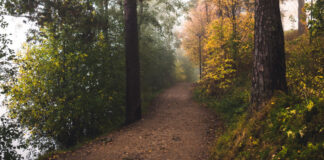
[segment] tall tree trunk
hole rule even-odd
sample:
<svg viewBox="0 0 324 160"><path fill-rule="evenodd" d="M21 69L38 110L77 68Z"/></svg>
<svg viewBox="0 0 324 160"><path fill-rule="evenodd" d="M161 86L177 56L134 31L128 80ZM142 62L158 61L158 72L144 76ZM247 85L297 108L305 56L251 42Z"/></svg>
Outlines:
<svg viewBox="0 0 324 160"><path fill-rule="evenodd" d="M218 17L222 17L223 16L222 5L222 0L218 0L218 12L216 12L217 16Z"/></svg>
<svg viewBox="0 0 324 160"><path fill-rule="evenodd" d="M284 39L281 19L279 5L279 0L256 0L255 9L255 45L253 59L253 69L251 101L252 101L251 111L259 111L266 101L270 99L273 95L274 90L281 90L287 92L287 86L285 74L286 74L285 54L284 49Z"/></svg>
<svg viewBox="0 0 324 160"><path fill-rule="evenodd" d="M103 30L106 42L109 44L110 44L109 39L109 34L108 36L109 30L109 13L108 15L109 11L108 13L109 5L109 0L104 0L103 3L103 11L102 15L103 13L105 17L103 18L105 18L104 22L104 26Z"/></svg>
<svg viewBox="0 0 324 160"><path fill-rule="evenodd" d="M137 18L137 0L125 0L124 8L125 10L125 39L126 61L126 79L127 83L126 90L126 124L129 124L141 119L141 106L140 83L140 74L139 51L138 33Z"/></svg>
<svg viewBox="0 0 324 160"><path fill-rule="evenodd" d="M201 48L201 35L198 35L198 43L199 47L198 45L199 52L198 50L199 54L199 69L200 73L199 71L200 75L200 80L202 80L202 71L203 73L202 68L203 68L202 63L202 55L201 51L202 53Z"/></svg>
<svg viewBox="0 0 324 160"><path fill-rule="evenodd" d="M223 8L222 3L222 1L220 0L218 0L218 9L219 7L218 11L219 9L218 16L219 17L221 21L220 28L220 40L223 40L224 35L223 34L223 21L224 19L223 12L222 8L223 10L222 6Z"/></svg>
<svg viewBox="0 0 324 160"><path fill-rule="evenodd" d="M231 16L232 20L232 42L233 46L232 44L233 54L232 52L233 60L236 61L237 59L237 51L238 53L236 38L237 40L237 21L236 23L237 16L236 18L237 12L237 2L236 0L232 0L231 6L232 18Z"/></svg>
<svg viewBox="0 0 324 160"><path fill-rule="evenodd" d="M303 10L305 3L305 1L303 0L298 0L298 32L299 34L303 34L305 32L305 28L306 28L304 24L306 21L306 16L304 11Z"/></svg>
<svg viewBox="0 0 324 160"><path fill-rule="evenodd" d="M207 24L211 23L210 22L209 9L207 0L204 1L205 5L205 9L206 19Z"/></svg>
<svg viewBox="0 0 324 160"><path fill-rule="evenodd" d="M312 34L310 31L309 38L309 43L312 44ZM310 21L314 20L313 19L313 18L312 14L313 10L311 10L310 17ZM311 6L309 7L313 8L313 0L311 0L311 5L310 3ZM311 28L313 26L311 23Z"/></svg>

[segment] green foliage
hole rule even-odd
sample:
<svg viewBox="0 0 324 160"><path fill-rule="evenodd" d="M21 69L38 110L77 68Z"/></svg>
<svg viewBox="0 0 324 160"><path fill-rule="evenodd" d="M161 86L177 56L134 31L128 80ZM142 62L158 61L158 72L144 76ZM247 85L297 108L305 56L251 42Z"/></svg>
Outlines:
<svg viewBox="0 0 324 160"><path fill-rule="evenodd" d="M303 35L297 38L286 42L286 49L288 57L287 66L287 73L288 85L291 91L295 94L307 99L308 98L316 96L317 97L324 97L324 90L323 92L324 84L324 76L323 78L324 72L323 65L324 54L323 37L318 37L313 39L313 43L309 44L307 40L307 35Z"/></svg>
<svg viewBox="0 0 324 160"><path fill-rule="evenodd" d="M8 90L8 103L11 117L18 119L19 123L31 130L31 144L47 149L64 148L71 147L86 140L95 137L119 126L124 123L125 87L124 25L122 1L102 1L92 0L88 1L70 0L59 0L54 2L48 2L15 0L6 2L6 8L13 15L28 15L28 19L36 21L41 29L28 37L29 42L21 52L15 64L20 68L17 77L10 79ZM140 19L140 47L142 98L144 106L148 105L153 96L164 88L175 82L175 49L172 45L175 41L172 31L173 27L176 23L176 18L181 5L180 1L158 0L154 1L145 1L141 4ZM47 143L42 144L45 138Z"/></svg>
<svg viewBox="0 0 324 160"><path fill-rule="evenodd" d="M310 35L315 37L322 36L324 32L324 2L320 0L314 2L316 3L312 5L307 3L305 7L308 12L310 12L310 17L311 17L308 21L308 26Z"/></svg>
<svg viewBox="0 0 324 160"><path fill-rule="evenodd" d="M123 77L122 71L102 70L105 68L110 68L113 64L117 69L119 61L116 60L120 57L112 57L104 56L107 50L100 41L93 44L95 47L91 52L85 53L81 51L67 52L65 47L49 33L43 32L47 34L48 40L42 41L40 45L32 46L27 46L24 53L19 57L17 63L20 67L18 76L16 81L12 83L12 88L9 94L11 97L9 105L11 116L18 118L21 123L29 128L35 136L48 137L52 138L64 146L68 147L74 145L87 137L91 138L117 125L122 122L123 108L123 92L120 92L120 87L113 85L124 81L108 77ZM110 62L115 59L114 63ZM103 56L102 59L97 58Z"/></svg>
<svg viewBox="0 0 324 160"><path fill-rule="evenodd" d="M174 81L174 73L175 65L174 67L175 61L174 50L170 49L169 48L168 44L167 44L157 37L160 36L152 29L151 31L147 28L145 33L142 34L143 38L141 40L140 47L141 65L142 85L143 83L142 90L150 90L154 92L166 87L170 86ZM151 39L146 39L149 35Z"/></svg>
<svg viewBox="0 0 324 160"><path fill-rule="evenodd" d="M157 32L153 26L149 27L145 26L145 32L143 31L140 38L140 53L141 75L141 81L142 103L142 107L144 112L146 112L151 102L157 95L162 90L172 85L175 81L175 55L174 57L175 50L171 49L170 45L164 42L159 36L160 33ZM145 21L142 22L145 23Z"/></svg>
<svg viewBox="0 0 324 160"><path fill-rule="evenodd" d="M175 72L176 76L176 80L179 82L185 82L183 81L189 82L193 82L197 81L198 75L194 67L192 62L188 59L190 58L180 55L178 55L176 59L177 60L175 66L176 64L176 70Z"/></svg>
<svg viewBox="0 0 324 160"><path fill-rule="evenodd" d="M179 1L159 0L153 1L142 1L139 5L139 15L140 37L140 52L142 93L145 95L154 95L163 89L170 86L175 82L176 78L176 72L175 74L176 66L176 59L175 55L176 49L174 46L176 40L173 34L173 28L177 21L177 16L179 16L181 11L185 9L185 5ZM142 100L151 99L143 97Z"/></svg>
<svg viewBox="0 0 324 160"><path fill-rule="evenodd" d="M293 96L289 96L282 93L277 93L276 95L262 111L254 114L248 118L244 114L234 127L228 129L217 141L213 150L213 159L306 159L323 159L324 142L323 129L324 125L323 120L324 110L323 101L316 99L307 102L299 99Z"/></svg>
<svg viewBox="0 0 324 160"><path fill-rule="evenodd" d="M245 113L249 105L249 81L246 79L238 79L234 81L234 85L229 88L225 94L218 95L217 97L206 94L204 90L199 87L198 86L195 90L195 97L197 101L206 105L211 108L220 116L222 120L226 122L227 125L232 125L232 124L237 122L238 118L243 114Z"/></svg>

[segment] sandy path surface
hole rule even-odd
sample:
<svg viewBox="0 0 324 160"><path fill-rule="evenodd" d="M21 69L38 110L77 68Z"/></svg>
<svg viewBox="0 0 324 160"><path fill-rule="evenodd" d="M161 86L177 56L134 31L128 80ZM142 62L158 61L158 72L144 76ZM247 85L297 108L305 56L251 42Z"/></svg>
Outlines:
<svg viewBox="0 0 324 160"><path fill-rule="evenodd" d="M209 144L213 141L214 134L214 130L217 124L215 117L208 109L200 106L192 100L192 86L188 83L180 83L165 91L157 97L153 104L149 113L140 121L107 135L96 142L88 144L75 151L60 156L61 159L74 160L204 160L208 159Z"/></svg>

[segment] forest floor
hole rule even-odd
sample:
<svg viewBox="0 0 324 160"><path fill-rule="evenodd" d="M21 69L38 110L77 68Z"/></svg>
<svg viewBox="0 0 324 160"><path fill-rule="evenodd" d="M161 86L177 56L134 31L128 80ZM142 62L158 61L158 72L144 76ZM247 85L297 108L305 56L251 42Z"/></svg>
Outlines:
<svg viewBox="0 0 324 160"><path fill-rule="evenodd" d="M180 83L166 90L154 100L148 112L143 119L131 125L122 128L85 145L74 151L59 155L59 159L76 160L204 160L208 159L209 148L213 141L215 136L214 132L221 124L211 110L201 106L192 100L192 84L188 83Z"/></svg>

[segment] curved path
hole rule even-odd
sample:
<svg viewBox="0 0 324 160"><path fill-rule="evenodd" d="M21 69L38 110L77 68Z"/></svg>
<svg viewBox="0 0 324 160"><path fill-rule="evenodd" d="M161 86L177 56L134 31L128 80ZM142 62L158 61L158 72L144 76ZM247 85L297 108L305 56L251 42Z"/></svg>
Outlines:
<svg viewBox="0 0 324 160"><path fill-rule="evenodd" d="M214 136L214 129L217 122L212 112L205 108L200 106L192 100L192 86L188 83L180 83L165 91L157 97L153 104L149 113L141 121L121 129L101 138L95 142L88 144L73 152L68 153L64 155L60 155L61 159L76 160L204 160L208 159L208 147Z"/></svg>

